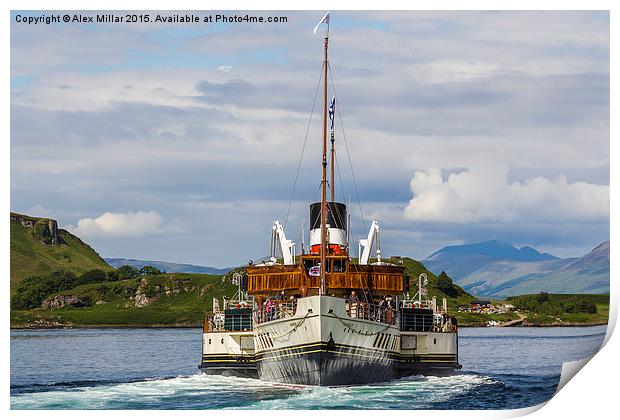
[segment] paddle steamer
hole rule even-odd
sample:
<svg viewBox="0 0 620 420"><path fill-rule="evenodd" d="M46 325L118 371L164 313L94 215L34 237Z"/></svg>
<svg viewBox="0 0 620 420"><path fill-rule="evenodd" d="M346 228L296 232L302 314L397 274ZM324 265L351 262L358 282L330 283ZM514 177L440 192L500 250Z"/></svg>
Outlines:
<svg viewBox="0 0 620 420"><path fill-rule="evenodd" d="M278 221L274 222L272 233L272 250L279 250L279 259L274 255L268 260L247 265L246 274L235 276L240 288L236 297L221 305L214 299L213 314L204 321L201 369L208 374L239 375L278 383L312 385L343 385L381 382L408 375L450 372L461 367L458 361L458 336L456 320L448 314L445 298L441 308L425 294L426 275L422 274L417 280L417 292L413 298L408 298L409 282L404 265L382 260L379 244L379 223L372 221L367 237L359 241L357 259L352 258L348 239L347 206L335 200L334 185L334 99L329 109L331 149L328 155L328 59L329 25L324 37L323 78L323 107L321 201L309 205L309 248L296 255L294 242L286 238L283 225ZM327 184L329 154L331 183ZM328 14L321 22L330 23Z"/></svg>

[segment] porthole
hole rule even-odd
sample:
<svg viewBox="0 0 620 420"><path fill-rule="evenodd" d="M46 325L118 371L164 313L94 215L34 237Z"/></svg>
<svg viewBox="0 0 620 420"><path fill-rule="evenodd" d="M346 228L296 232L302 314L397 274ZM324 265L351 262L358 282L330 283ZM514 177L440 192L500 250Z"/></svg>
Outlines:
<svg viewBox="0 0 620 420"><path fill-rule="evenodd" d="M210 338L208 341L209 346L210 345L212 340Z"/></svg>
<svg viewBox="0 0 620 420"><path fill-rule="evenodd" d="M221 342L221 344L224 344L224 340L222 337Z"/></svg>
<svg viewBox="0 0 620 420"><path fill-rule="evenodd" d="M437 343L436 338L433 339L433 340L434 345L435 344Z"/></svg>

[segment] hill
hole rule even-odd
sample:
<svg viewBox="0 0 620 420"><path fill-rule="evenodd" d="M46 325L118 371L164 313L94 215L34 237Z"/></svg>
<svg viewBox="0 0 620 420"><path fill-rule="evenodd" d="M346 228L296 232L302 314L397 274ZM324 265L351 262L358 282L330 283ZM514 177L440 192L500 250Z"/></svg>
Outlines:
<svg viewBox="0 0 620 420"><path fill-rule="evenodd" d="M508 303L512 304L524 319L523 326L561 326L584 325L600 325L607 324L609 319L609 310L610 296L606 294L556 294L541 293L509 297L506 299Z"/></svg>
<svg viewBox="0 0 620 420"><path fill-rule="evenodd" d="M228 273L233 267L222 268L218 268L206 266L158 261L118 258L104 258L105 261L113 267L117 268L123 265L129 265L139 269L143 268L145 266L152 266L164 272L173 273L208 274L221 275Z"/></svg>
<svg viewBox="0 0 620 420"><path fill-rule="evenodd" d="M506 243L495 240L478 243L444 247L431 255L423 262L428 268L435 272L441 271L445 271L451 275L459 284L464 285L461 280L467 278L477 271L486 267L494 263L503 261L531 263L540 262L544 263L559 260L559 258L547 253L541 253L531 247L518 248Z"/></svg>
<svg viewBox="0 0 620 420"><path fill-rule="evenodd" d="M600 244L587 254L577 259L567 259L563 265L554 271L521 277L489 289L490 293L503 296L542 292L556 293L603 294L608 294L610 290L610 242L606 241Z"/></svg>
<svg viewBox="0 0 620 420"><path fill-rule="evenodd" d="M530 262L537 261L555 260L559 258L547 253L542 253L531 247L527 246L520 248L514 246L497 240L492 240L478 243L453 246L447 246L432 254L426 261L433 261L440 260L447 255L472 255L488 257L497 260L506 260Z"/></svg>
<svg viewBox="0 0 620 420"><path fill-rule="evenodd" d="M229 276L197 274L169 273L168 274L142 275L130 279L115 281L108 280L82 284L78 281L59 283L57 284L79 284L64 290L48 293L41 297L34 310L11 310L11 325L15 327L86 326L199 326L205 313L212 310L212 297L233 296L236 290ZM406 268L405 274L411 277L409 294L413 296L417 290L417 278L424 271L428 277L427 289L429 297L436 296L439 307L444 296L447 298L449 311L458 316L457 310L460 305L469 305L474 297L449 280L446 284L441 285L437 276L428 270L420 262L404 257L401 262ZM486 324L487 319L480 319L481 323ZM115 277L107 275L107 279ZM395 263L400 261L389 261Z"/></svg>
<svg viewBox="0 0 620 420"><path fill-rule="evenodd" d="M441 308L442 300L445 296L448 304L448 312L457 318L459 325L464 326L486 326L489 321L505 322L517 319L519 316L513 313L493 314L460 312L458 307L463 306L470 307L471 301L476 298L454 282L448 289L440 283L439 278L443 277L445 284L446 275L441 273L437 275L428 269L422 262L407 258L398 259L392 258L387 261L397 265L401 261L406 268L405 273L410 279L409 294L412 298L417 291L418 283L418 278L421 273L426 273L428 280L427 291L429 299L436 295L437 306ZM448 276L448 283L453 282Z"/></svg>
<svg viewBox="0 0 620 420"><path fill-rule="evenodd" d="M517 248L498 241L488 241L484 243L442 248L423 262L433 271L446 271L454 280L466 290L479 296L491 296L502 297L519 294L536 293L543 291L562 293L609 293L609 241L602 244L586 256L579 258L569 258L561 259L546 253L541 253L531 247Z"/></svg>
<svg viewBox="0 0 620 420"><path fill-rule="evenodd" d="M55 220L44 218L38 218L15 213L10 213L10 271L11 291L16 283L30 276L41 275L61 270L74 272L80 274L93 269L111 270L110 266L99 256L95 250L76 236L63 229L59 229Z"/></svg>
<svg viewBox="0 0 620 420"><path fill-rule="evenodd" d="M418 278L422 273L426 273L428 281L427 290L429 298L436 296L439 307L443 298L446 297L450 312L456 311L459 305L468 305L475 297L456 284L453 284L451 288L443 290L439 288L438 280L438 276L434 273L426 268L424 264L413 259L405 257L399 260L393 259L388 259L387 261L394 264L399 264L400 260L405 267L405 275L410 277L409 293L412 298L417 291L418 285Z"/></svg>
<svg viewBox="0 0 620 420"><path fill-rule="evenodd" d="M183 274L175 273L145 276L124 280L80 285L70 290L54 293L44 300L40 308L29 310L11 310L11 326L17 327L101 326L200 326L205 313L211 311L213 298L232 297L236 291L236 287L232 283L223 281L221 276L198 274Z"/></svg>

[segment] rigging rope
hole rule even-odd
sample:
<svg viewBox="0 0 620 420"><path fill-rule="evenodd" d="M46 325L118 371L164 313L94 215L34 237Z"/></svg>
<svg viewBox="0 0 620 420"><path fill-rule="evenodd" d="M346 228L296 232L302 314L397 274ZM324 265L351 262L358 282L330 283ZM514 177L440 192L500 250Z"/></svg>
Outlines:
<svg viewBox="0 0 620 420"><path fill-rule="evenodd" d="M315 107L319 89L324 67L324 62L321 67L321 71L319 79L317 83L317 87L315 93L311 112L307 127L305 136L299 161L297 169L293 187L290 197L286 215L283 226L285 229L286 227L295 191L302 162L310 128L313 115Z"/></svg>
<svg viewBox="0 0 620 420"><path fill-rule="evenodd" d="M334 159L336 163L336 167L340 184L341 190L344 197L344 189L342 179L341 172L338 159L338 155L336 151L334 151L335 158ZM347 228L348 230L348 225Z"/></svg>
<svg viewBox="0 0 620 420"><path fill-rule="evenodd" d="M336 104L336 109L338 113L339 120L342 131L350 167L357 199L359 206L361 216L364 230L366 230L366 225L360 198L355 175L349 150L345 132L342 118L340 110L340 102L339 100L337 106ZM336 91L332 71L331 66L328 62L328 67L330 79L332 84L332 88L334 95L338 96Z"/></svg>

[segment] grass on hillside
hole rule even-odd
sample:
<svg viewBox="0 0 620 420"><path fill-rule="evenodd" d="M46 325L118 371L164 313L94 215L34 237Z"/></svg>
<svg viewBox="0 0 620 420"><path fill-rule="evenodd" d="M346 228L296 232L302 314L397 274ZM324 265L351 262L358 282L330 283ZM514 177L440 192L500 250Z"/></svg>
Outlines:
<svg viewBox="0 0 620 420"><path fill-rule="evenodd" d="M572 314L566 313L555 316L525 312L523 314L527 316L525 324L534 326L538 325L543 326L568 325L592 325L607 324L609 319L609 303L597 303L597 313L593 314L582 313ZM605 297L609 295L601 295Z"/></svg>
<svg viewBox="0 0 620 420"><path fill-rule="evenodd" d="M232 297L236 291L236 287L230 283L221 281L221 276L200 274L163 274L112 282L82 285L68 291L58 293L55 295L71 295L92 303L91 306L78 308L70 307L21 311L11 311L11 324L15 326L31 324L57 322L63 324L94 326L136 326L173 325L196 326L201 325L204 315L212 310L212 302L213 296L220 299L224 296ZM132 306L126 307L130 297L134 296L143 278L147 279L147 284L141 287L146 296L159 296L157 301L141 308ZM178 293L165 294L164 286L172 290L177 289ZM93 304L102 300L106 303Z"/></svg>
<svg viewBox="0 0 620 420"><path fill-rule="evenodd" d="M31 276L42 275L61 270L73 272L78 275L92 269L112 270L112 269L93 249L78 238L65 230L59 229L58 234L65 243L54 245L44 244L34 233L32 228L27 228L18 223L11 222L10 266L11 292L13 292L15 283Z"/></svg>
<svg viewBox="0 0 620 420"><path fill-rule="evenodd" d="M547 293L548 298L552 300L559 300L565 298L569 298L575 296L582 298L586 298L592 300L598 304L609 304L610 295L606 294L590 294L568 293ZM511 296L506 298L506 301L510 301L520 297L536 297L541 293L531 293L533 294L528 294L516 296Z"/></svg>

